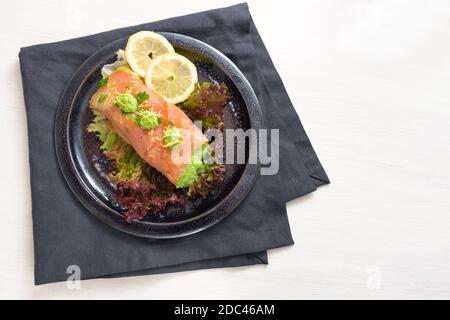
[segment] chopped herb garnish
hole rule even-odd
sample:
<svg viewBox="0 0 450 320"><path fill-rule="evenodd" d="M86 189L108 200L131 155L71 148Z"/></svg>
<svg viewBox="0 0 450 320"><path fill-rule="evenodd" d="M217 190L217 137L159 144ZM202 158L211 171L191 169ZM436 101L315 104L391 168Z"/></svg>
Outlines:
<svg viewBox="0 0 450 320"><path fill-rule="evenodd" d="M138 106L138 103L136 98L132 95L128 93L124 93L126 94L121 94L116 97L115 100L115 104L120 107L121 110L125 113L131 113L136 111Z"/></svg>
<svg viewBox="0 0 450 320"><path fill-rule="evenodd" d="M149 110L141 110L136 113L134 118L136 123L142 128L145 129L154 129L159 126L160 122L160 120L159 116L156 112Z"/></svg>
<svg viewBox="0 0 450 320"><path fill-rule="evenodd" d="M140 104L144 101L149 98L149 95L145 92L140 92L136 94L135 96L136 100L137 98L138 104Z"/></svg>
<svg viewBox="0 0 450 320"><path fill-rule="evenodd" d="M101 94L98 100L99 103L101 103L105 101L108 97L108 95L106 94Z"/></svg>
<svg viewBox="0 0 450 320"><path fill-rule="evenodd" d="M108 81L108 77L107 77L100 79L98 83L99 87L103 87L107 85Z"/></svg>
<svg viewBox="0 0 450 320"><path fill-rule="evenodd" d="M169 127L164 131L163 142L163 146L168 148L172 148L182 142L183 138L179 129L175 127Z"/></svg>

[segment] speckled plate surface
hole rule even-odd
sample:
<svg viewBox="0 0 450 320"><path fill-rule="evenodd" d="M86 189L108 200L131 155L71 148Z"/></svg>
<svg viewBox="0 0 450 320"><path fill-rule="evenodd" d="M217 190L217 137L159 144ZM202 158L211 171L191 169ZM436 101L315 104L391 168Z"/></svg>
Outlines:
<svg viewBox="0 0 450 320"><path fill-rule="evenodd" d="M83 205L93 214L112 227L134 235L150 238L171 238L189 235L208 228L229 215L247 195L259 174L259 164L246 164L227 165L224 183L210 194L207 199L188 202L182 213L172 214L168 211L157 215L149 215L142 221L134 221L127 223L123 218L121 209L114 201L116 189L106 177L108 163L99 149L100 143L95 135L87 132L86 128L93 116L88 103L91 96L97 90L102 66L115 60L117 50L125 48L128 38L123 38L104 47L90 57L77 71L67 85L58 105L55 122L55 146L60 167L68 185ZM178 52L190 59L197 67L200 81L224 82L229 88L232 98L225 108L225 128L258 129L263 127L263 117L256 96L248 81L235 65L224 55L205 43L183 35L171 33L160 33L165 36ZM252 151L253 145L247 145L247 154Z"/></svg>

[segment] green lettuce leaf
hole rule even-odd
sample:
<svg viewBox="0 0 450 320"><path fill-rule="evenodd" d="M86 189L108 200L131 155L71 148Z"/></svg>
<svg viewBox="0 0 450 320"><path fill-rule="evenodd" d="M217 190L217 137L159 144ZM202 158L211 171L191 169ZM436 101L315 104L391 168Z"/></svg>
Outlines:
<svg viewBox="0 0 450 320"><path fill-rule="evenodd" d="M202 159L203 153L204 148L196 152L193 156L191 162L185 169L182 175L178 179L176 185L177 188L185 188L189 187L198 180L200 173L205 172L208 166L207 164L203 163Z"/></svg>
<svg viewBox="0 0 450 320"><path fill-rule="evenodd" d="M138 155L132 147L128 144L116 133L112 129L108 120L96 112L95 117L92 123L87 128L89 132L95 132L102 143L101 147L100 147L104 154L110 159L115 160L116 170L110 176L119 182L124 182L132 180L145 179L145 175L143 174L145 163Z"/></svg>
<svg viewBox="0 0 450 320"><path fill-rule="evenodd" d="M197 150L192 157L190 164L185 169L182 175L177 179L176 188L189 188L188 194L192 196L196 195L201 196L206 196L213 184L219 183L223 180L224 166L217 164L209 164L204 161L208 156L212 156L213 151L207 145L203 145L201 149Z"/></svg>

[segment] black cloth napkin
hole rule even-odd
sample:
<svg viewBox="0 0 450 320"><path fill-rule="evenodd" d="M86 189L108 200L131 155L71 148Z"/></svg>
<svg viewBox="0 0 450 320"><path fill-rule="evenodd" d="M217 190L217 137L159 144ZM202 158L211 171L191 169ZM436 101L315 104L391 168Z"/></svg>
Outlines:
<svg viewBox="0 0 450 320"><path fill-rule="evenodd" d="M268 263L266 250L293 244L286 212L285 202L313 191L319 186L329 181L315 153L251 18L247 4L241 4L232 7L208 11L111 31L71 40L22 48L19 55L22 76L28 127L35 265L35 284L41 284L67 280L67 267L75 264L81 269L81 279L153 274L206 268L239 266L255 264ZM82 206L68 188L58 166L54 149L53 132L55 112L59 98L67 82L79 66L93 53L110 42L129 35L140 30L175 32L196 38L213 46L225 54L240 68L252 85L258 98L269 128L280 128L280 172L273 176L260 176L250 194L230 216L211 228L190 236L176 239L162 240L143 239L120 232L100 222Z"/></svg>

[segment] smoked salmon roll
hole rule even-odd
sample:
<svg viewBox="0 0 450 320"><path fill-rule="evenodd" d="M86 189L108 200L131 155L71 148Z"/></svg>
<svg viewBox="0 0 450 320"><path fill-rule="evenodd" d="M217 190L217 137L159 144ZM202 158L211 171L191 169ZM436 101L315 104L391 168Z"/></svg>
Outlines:
<svg viewBox="0 0 450 320"><path fill-rule="evenodd" d="M188 187L193 180L192 163L198 154L202 152L208 141L202 132L181 109L175 105L167 103L160 95L146 87L141 78L126 67L121 67L115 71L107 78L102 80L100 87L90 100L90 107L97 112L108 119L113 130L126 142L134 148L138 155L152 167L159 171L173 184L178 188Z"/></svg>

